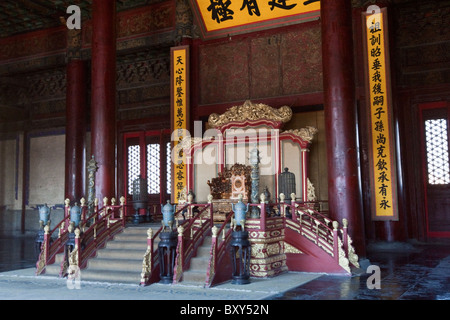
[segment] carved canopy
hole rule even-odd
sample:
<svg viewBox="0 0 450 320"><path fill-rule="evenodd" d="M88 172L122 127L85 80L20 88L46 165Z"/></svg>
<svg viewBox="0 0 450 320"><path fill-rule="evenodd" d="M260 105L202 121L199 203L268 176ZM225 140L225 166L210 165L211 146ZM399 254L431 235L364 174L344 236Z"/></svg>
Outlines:
<svg viewBox="0 0 450 320"><path fill-rule="evenodd" d="M292 114L291 108L287 106L283 106L278 109L273 108L267 105L261 103L255 104L248 100L243 105L237 106L233 106L224 113L220 115L216 113L210 114L208 121L209 128L217 128L232 123L242 123L248 121L266 120L276 122L285 123L291 120Z"/></svg>

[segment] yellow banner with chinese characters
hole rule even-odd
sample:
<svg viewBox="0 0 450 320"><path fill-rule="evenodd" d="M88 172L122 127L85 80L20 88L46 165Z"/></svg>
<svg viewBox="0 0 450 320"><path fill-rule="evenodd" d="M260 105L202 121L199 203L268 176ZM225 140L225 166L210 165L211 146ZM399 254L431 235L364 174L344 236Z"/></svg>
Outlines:
<svg viewBox="0 0 450 320"><path fill-rule="evenodd" d="M381 11L365 16L363 28L365 29L365 38L367 50L367 69L370 115L371 149L372 183L373 211L372 216L373 220L398 220L397 210L396 189L396 178L395 151L391 117L389 69L389 60L387 46L387 23L384 16L385 12Z"/></svg>
<svg viewBox="0 0 450 320"><path fill-rule="evenodd" d="M311 14L317 15L320 10L320 0L268 0L264 1L250 0L195 0L197 7L207 32L229 28L278 19L280 18L293 17L300 15Z"/></svg>
<svg viewBox="0 0 450 320"><path fill-rule="evenodd" d="M186 135L188 129L189 101L189 80L188 76L189 66L189 61L188 46L176 47L171 49L171 105L172 139L173 144L172 155L172 202L178 203L182 193L186 191L187 183L187 174L186 157L182 149L178 145Z"/></svg>

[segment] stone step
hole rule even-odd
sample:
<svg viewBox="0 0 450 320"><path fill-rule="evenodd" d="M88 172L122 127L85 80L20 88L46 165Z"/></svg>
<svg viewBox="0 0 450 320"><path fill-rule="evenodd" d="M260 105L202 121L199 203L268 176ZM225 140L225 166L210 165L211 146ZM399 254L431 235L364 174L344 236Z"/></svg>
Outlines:
<svg viewBox="0 0 450 320"><path fill-rule="evenodd" d="M115 241L110 241L106 244L105 248L114 249L119 249L140 250L144 250L144 253L147 246L147 242L146 239L142 239L144 240L136 241L138 240L130 241L117 240Z"/></svg>
<svg viewBox="0 0 450 320"><path fill-rule="evenodd" d="M119 249L109 248L105 248L98 251L97 256L96 258L115 259L128 259L137 260L141 259L142 260L145 253L145 251L141 250ZM157 246L153 248L156 250Z"/></svg>
<svg viewBox="0 0 450 320"><path fill-rule="evenodd" d="M87 269L81 270L80 277L80 281L96 281L101 282L122 283L139 284L141 279L140 272L133 271L115 270L94 270Z"/></svg>
<svg viewBox="0 0 450 320"><path fill-rule="evenodd" d="M150 226L133 226L127 228L121 233L115 236L113 240L107 243L105 248L98 250L96 257L89 260L86 269L82 270L81 279L92 281L130 283L139 284L143 258L147 248L147 231ZM154 241L154 250L156 250L160 240L157 236ZM154 233L156 233L160 225L152 227Z"/></svg>
<svg viewBox="0 0 450 320"><path fill-rule="evenodd" d="M202 246L197 249L197 257L201 257L208 256L208 257L210 256L211 246L212 245L208 245L206 246Z"/></svg>
<svg viewBox="0 0 450 320"><path fill-rule="evenodd" d="M135 259L128 259L106 258L99 258L89 259L86 269L91 270L112 270L133 271L140 272L142 268L142 262L143 258ZM144 252L142 255L143 256Z"/></svg>
<svg viewBox="0 0 450 320"><path fill-rule="evenodd" d="M186 284L192 284L196 285L203 286L205 282L207 269L209 265L210 259L210 253L212 241L212 236L206 236L201 246L197 250L197 254L195 257L191 258L189 270L183 271L183 277L182 282Z"/></svg>
<svg viewBox="0 0 450 320"><path fill-rule="evenodd" d="M182 282L185 284L189 284L204 285L206 277L206 272L205 270L201 271L192 270L188 270L184 272L183 271L183 275Z"/></svg>
<svg viewBox="0 0 450 320"><path fill-rule="evenodd" d="M206 275L206 271L210 261L210 257L209 256L201 257L197 257L199 256L191 258L189 271L190 270L195 271L203 271Z"/></svg>
<svg viewBox="0 0 450 320"><path fill-rule="evenodd" d="M45 275L50 276L59 276L60 271L61 267L61 264L64 258L64 253L60 253L55 256L55 261L53 264L46 266L45 271Z"/></svg>

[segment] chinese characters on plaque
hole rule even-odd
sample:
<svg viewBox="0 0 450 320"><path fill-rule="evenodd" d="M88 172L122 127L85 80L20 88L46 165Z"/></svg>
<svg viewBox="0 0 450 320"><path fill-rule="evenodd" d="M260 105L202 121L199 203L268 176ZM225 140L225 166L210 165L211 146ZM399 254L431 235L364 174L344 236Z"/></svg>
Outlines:
<svg viewBox="0 0 450 320"><path fill-rule="evenodd" d="M374 220L398 220L396 202L396 179L395 152L390 105L389 65L389 61L387 45L387 24L385 18L385 11L380 11L374 14L364 15L363 25L367 49L366 53L368 94L370 115L371 151L371 160L372 182L371 187L373 207L373 212L372 216Z"/></svg>
<svg viewBox="0 0 450 320"><path fill-rule="evenodd" d="M185 136L188 129L188 114L189 110L188 91L188 70L189 66L188 53L188 46L171 48L171 64L172 68L171 73L172 76L171 81L172 119L172 134L173 148L172 155L173 175L172 184L174 200L177 204L182 192L185 188L187 184L187 173L186 158L182 148L176 146L182 141Z"/></svg>
<svg viewBox="0 0 450 320"><path fill-rule="evenodd" d="M195 3L196 10L200 14L202 22L207 32L230 28L240 27L249 24L262 23L265 27L278 23L274 20L283 19L279 23L307 21L309 19L318 18L320 14L320 0L218 0L191 0Z"/></svg>

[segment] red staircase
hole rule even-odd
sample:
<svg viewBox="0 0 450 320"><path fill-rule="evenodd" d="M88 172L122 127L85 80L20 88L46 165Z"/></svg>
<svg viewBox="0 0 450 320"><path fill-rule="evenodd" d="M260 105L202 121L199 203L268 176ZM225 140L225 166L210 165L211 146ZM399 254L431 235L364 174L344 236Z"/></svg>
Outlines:
<svg viewBox="0 0 450 320"><path fill-rule="evenodd" d="M345 219L341 228L337 222L314 210L307 204L294 202L290 204L283 203L269 204L252 204L264 212L269 206L279 212L279 216L270 217L263 215L258 219L249 219L245 227L249 232L250 238L257 233L259 238L254 240L264 252L264 257L268 261L283 258L281 272L289 271L316 272L350 275L352 267L359 268L358 259L347 231L348 225ZM213 202L205 204L188 203L176 212L178 237L174 270L173 283L193 281L196 277L199 286L209 287L231 279L231 268L228 245L231 238L232 228L227 228L234 214L230 212L222 223L215 224L213 217ZM57 255L64 255L59 268L59 276L77 277L76 271L89 267L88 261L96 256L98 251L125 229L126 220L124 198L119 205L104 203L104 207L96 210L90 217L86 216L86 207L82 206L82 219L79 229L75 230L75 241L73 250L65 253L64 247L69 237L69 213L70 207L66 205L65 218L51 231L46 227L42 250L36 265L36 275L45 273L46 267L54 263ZM141 285L147 285L159 281L159 267L157 241L162 228L147 230L147 250L145 251L145 235L143 239L142 260ZM185 219L180 223L182 210L186 210ZM284 216L289 207L293 218ZM272 249L265 250L262 238ZM275 247L281 248L271 256L270 251ZM88 228L88 220L91 224Z"/></svg>
<svg viewBox="0 0 450 320"><path fill-rule="evenodd" d="M41 252L38 260L36 264L36 275L45 273L46 267L54 263L57 254L65 253L60 266L60 271L59 275L63 277L79 270L85 268L89 259L95 256L97 250L104 247L106 243L123 230L125 226L125 200L122 196L120 205L115 205L115 199L112 199L112 205L107 205L108 198L104 198L104 206L100 210L96 204L94 212L91 216L87 216L87 208L82 200L82 212L81 216L80 227L73 230L73 226L70 223L70 207L68 201L66 201L65 212L63 220L51 231L47 225L44 230L44 241L41 247ZM70 252L64 249L72 231L75 235L73 250Z"/></svg>
<svg viewBox="0 0 450 320"><path fill-rule="evenodd" d="M348 222L344 219L342 228L339 228L339 223L312 209L310 205L293 202L292 205L282 204L282 211L289 207L292 213L292 219L285 218L285 245L286 263L290 271L320 272L351 275L351 267L359 268L358 257L355 253L350 236L348 234Z"/></svg>

